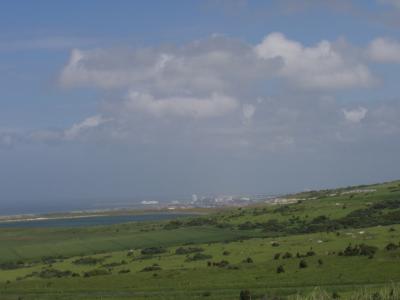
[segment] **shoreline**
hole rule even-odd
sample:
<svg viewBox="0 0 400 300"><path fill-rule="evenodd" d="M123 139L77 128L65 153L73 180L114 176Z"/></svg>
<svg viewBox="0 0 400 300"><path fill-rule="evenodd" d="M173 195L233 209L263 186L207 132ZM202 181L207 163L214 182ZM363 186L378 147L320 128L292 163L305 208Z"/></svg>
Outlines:
<svg viewBox="0 0 400 300"><path fill-rule="evenodd" d="M88 218L99 217L116 216L131 215L162 214L168 213L172 215L175 214L205 214L204 209L196 209L192 208L182 209L184 208L171 210L167 208L151 209L124 209L113 209L90 211L82 211L60 212L40 214L24 214L18 215L0 216L0 224L19 222L24 222L54 220L71 219Z"/></svg>

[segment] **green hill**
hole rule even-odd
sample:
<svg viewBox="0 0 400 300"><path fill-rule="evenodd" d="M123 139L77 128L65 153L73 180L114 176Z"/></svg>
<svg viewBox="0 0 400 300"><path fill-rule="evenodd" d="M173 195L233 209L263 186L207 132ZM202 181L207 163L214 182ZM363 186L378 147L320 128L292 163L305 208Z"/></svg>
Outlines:
<svg viewBox="0 0 400 300"><path fill-rule="evenodd" d="M307 296L314 299L399 299L400 265L400 180L387 183L299 193L282 197L271 203L260 204L253 207L212 210L206 215L182 218L171 221L134 223L82 228L0 229L0 299L241 299L246 299L250 293L253 299L302 299Z"/></svg>

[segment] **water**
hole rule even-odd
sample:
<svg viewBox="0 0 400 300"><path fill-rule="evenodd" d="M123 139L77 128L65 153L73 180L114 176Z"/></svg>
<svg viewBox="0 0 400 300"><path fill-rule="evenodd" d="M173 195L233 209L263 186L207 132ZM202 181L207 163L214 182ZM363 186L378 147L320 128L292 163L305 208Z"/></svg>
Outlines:
<svg viewBox="0 0 400 300"><path fill-rule="evenodd" d="M131 222L156 221L164 220L168 220L190 215L186 214L168 213L154 213L152 214L128 215L98 216L92 217L69 218L59 219L36 220L28 221L17 221L0 223L0 228L22 228L45 227L82 227L104 225L110 225Z"/></svg>

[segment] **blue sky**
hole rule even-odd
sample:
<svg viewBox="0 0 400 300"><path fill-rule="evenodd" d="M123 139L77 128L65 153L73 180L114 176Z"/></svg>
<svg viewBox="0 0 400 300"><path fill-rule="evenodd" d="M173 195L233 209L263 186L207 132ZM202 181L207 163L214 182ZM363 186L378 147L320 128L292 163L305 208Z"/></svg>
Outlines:
<svg viewBox="0 0 400 300"><path fill-rule="evenodd" d="M398 76L400 69L400 3L396 0L346 1L291 1L209 0L205 1L3 1L0 13L0 173L1 205L32 206L51 203L55 205L73 201L106 199L155 198L226 193L277 193L307 189L381 181L399 178L400 112Z"/></svg>

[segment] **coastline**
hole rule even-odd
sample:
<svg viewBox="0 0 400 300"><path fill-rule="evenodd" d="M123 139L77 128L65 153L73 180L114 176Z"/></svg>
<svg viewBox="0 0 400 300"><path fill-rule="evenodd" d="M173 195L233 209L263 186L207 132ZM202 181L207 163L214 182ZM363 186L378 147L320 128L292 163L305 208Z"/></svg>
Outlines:
<svg viewBox="0 0 400 300"><path fill-rule="evenodd" d="M167 208L131 209L125 209L122 208L118 209L92 210L73 211L67 212L60 212L40 214L30 214L10 215L0 216L0 224L18 222L42 221L51 220L73 219L86 218L116 216L130 215L132 216L136 215L157 214L165 214L167 213L172 215L175 214L202 214L207 213L202 209L187 208L183 209L183 208L171 210Z"/></svg>

